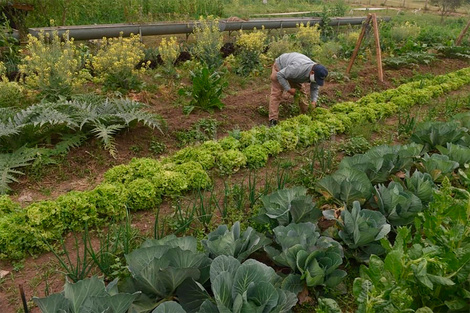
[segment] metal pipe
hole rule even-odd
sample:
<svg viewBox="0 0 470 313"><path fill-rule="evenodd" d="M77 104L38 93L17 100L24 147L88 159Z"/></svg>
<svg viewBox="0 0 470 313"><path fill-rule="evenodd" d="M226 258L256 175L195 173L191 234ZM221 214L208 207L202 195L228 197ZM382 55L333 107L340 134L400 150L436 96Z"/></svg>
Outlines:
<svg viewBox="0 0 470 313"><path fill-rule="evenodd" d="M188 34L193 32L194 28L199 23L196 21L181 23L160 23L138 24L114 24L92 25L70 26L31 28L27 30L30 35L37 36L42 31L46 33L58 32L59 36L63 36L67 31L70 37L79 40L100 39L104 37L119 37L121 33L125 38L131 34L140 34L143 36L162 35L179 34ZM219 20L219 27L220 31L251 30L255 28L260 29L264 26L265 29L294 28L301 23L313 25L322 23L322 18L315 18L305 17L303 18L259 19L254 19L246 21L235 21ZM336 17L330 19L329 25L333 26L346 25L358 25L362 24L366 17ZM381 19L385 21L389 21L391 17L382 17ZM19 35L16 31L13 36L19 39Z"/></svg>

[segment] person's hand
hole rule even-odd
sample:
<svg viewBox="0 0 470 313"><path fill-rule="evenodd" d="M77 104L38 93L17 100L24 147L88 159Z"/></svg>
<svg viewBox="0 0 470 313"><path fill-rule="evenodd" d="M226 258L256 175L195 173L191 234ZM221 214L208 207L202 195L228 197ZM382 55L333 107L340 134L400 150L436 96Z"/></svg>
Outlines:
<svg viewBox="0 0 470 313"><path fill-rule="evenodd" d="M312 101L311 103L311 107L314 108L318 105L317 104L316 101Z"/></svg>
<svg viewBox="0 0 470 313"><path fill-rule="evenodd" d="M296 93L296 89L294 88L292 88L288 90L288 93L292 95L295 95Z"/></svg>

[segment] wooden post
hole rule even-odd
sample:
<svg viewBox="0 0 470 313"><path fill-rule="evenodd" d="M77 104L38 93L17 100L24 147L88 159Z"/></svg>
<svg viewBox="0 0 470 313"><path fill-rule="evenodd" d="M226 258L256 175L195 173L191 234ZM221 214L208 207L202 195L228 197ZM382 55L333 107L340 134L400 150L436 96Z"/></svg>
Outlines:
<svg viewBox="0 0 470 313"><path fill-rule="evenodd" d="M470 20L460 34L455 44L457 46L459 46L460 45L462 40L464 36L468 30L470 26Z"/></svg>
<svg viewBox="0 0 470 313"><path fill-rule="evenodd" d="M355 60L357 56L359 49L364 37L367 27L367 26L370 22L372 15L370 14L368 14L367 18L363 25L362 29L357 41L349 64L346 71L346 74L349 74Z"/></svg>
<svg viewBox="0 0 470 313"><path fill-rule="evenodd" d="M379 32L377 18L375 12L372 16L372 20L374 29L374 33L376 45L376 51L377 63L379 80L382 82L384 81L383 74L382 62L381 51L379 35Z"/></svg>

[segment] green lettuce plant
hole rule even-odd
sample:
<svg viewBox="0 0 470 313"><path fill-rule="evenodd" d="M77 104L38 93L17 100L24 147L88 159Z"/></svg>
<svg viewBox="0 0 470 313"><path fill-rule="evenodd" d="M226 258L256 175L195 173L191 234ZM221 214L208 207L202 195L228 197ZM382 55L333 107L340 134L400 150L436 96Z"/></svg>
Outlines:
<svg viewBox="0 0 470 313"><path fill-rule="evenodd" d="M267 149L263 146L258 144L254 144L247 147L242 151L244 155L245 155L247 160L247 165L251 168L255 168L253 169L264 167L266 164L268 160L268 153Z"/></svg>
<svg viewBox="0 0 470 313"><path fill-rule="evenodd" d="M391 228L383 214L379 212L366 209L362 209L359 202L355 200L351 212L346 209L342 211L339 223L341 229L338 234L339 236L348 247L353 250L353 255L360 260L366 260L372 254L380 255L385 252L378 241L383 238L390 232Z"/></svg>
<svg viewBox="0 0 470 313"><path fill-rule="evenodd" d="M241 231L239 221L235 222L230 230L228 229L227 225L221 225L214 231L208 234L206 239L202 240L201 242L204 248L212 259L220 255L232 256L238 260L243 261L249 257L253 253L267 245L272 241L267 238L263 234L256 232L253 228L249 227L244 231Z"/></svg>
<svg viewBox="0 0 470 313"><path fill-rule="evenodd" d="M375 201L380 211L387 219L390 224L394 226L400 226L412 223L417 214L422 211L423 207L421 200L412 192L404 189L400 183L392 182L386 187L385 185L381 184L375 187Z"/></svg>
<svg viewBox="0 0 470 313"><path fill-rule="evenodd" d="M135 299L139 296L140 292L136 292L132 294L126 293L119 293L117 285L117 279L106 286L103 281L95 276L90 278L82 280L74 284L66 282L63 292L54 294L44 298L40 298L34 297L33 300L43 313L61 312L66 313L97 312L122 313L126 313Z"/></svg>
<svg viewBox="0 0 470 313"><path fill-rule="evenodd" d="M259 212L258 216L255 217L255 221L262 224L267 224L272 223L276 225L287 225L291 223L298 223L310 221L316 221L321 216L321 212L313 201L312 197L307 195L307 189L301 186L291 188L281 189L274 192L261 198L263 204Z"/></svg>
<svg viewBox="0 0 470 313"><path fill-rule="evenodd" d="M247 162L247 158L244 153L238 150L234 149L230 149L220 153L217 157L216 163L219 170L221 174L229 175L238 171L241 167L245 166Z"/></svg>

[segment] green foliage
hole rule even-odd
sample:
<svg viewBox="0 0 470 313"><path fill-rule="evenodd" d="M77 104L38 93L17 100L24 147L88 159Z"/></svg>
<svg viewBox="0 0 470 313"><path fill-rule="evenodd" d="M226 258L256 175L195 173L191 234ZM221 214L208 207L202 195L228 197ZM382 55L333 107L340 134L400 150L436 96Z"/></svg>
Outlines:
<svg viewBox="0 0 470 313"><path fill-rule="evenodd" d="M213 259L220 255L232 256L241 262L248 258L251 254L269 244L271 241L262 234L256 232L253 228L249 227L244 231L240 231L240 221L235 222L230 230L226 225L221 225L214 231L208 234L206 239L202 240L202 244L205 249Z"/></svg>
<svg viewBox="0 0 470 313"><path fill-rule="evenodd" d="M457 145L448 142L446 148L438 146L437 148L441 153L442 154L448 156L450 160L455 161L459 163L459 167L463 167L467 164L470 164L470 148L465 146Z"/></svg>
<svg viewBox="0 0 470 313"><path fill-rule="evenodd" d="M411 67L416 66L420 64L424 64L428 65L433 62L436 58L434 55L427 52L417 52L411 51L397 56L385 58L383 61L386 67L396 69L404 67Z"/></svg>
<svg viewBox="0 0 470 313"><path fill-rule="evenodd" d="M263 205L260 209L259 215L255 217L255 222L262 224L287 225L291 223L299 223L316 220L321 216L321 212L314 202L312 197L307 195L307 189L300 186L290 188L280 189L270 194L266 195L261 198Z"/></svg>
<svg viewBox="0 0 470 313"><path fill-rule="evenodd" d="M362 209L358 201L354 201L351 212L345 209L341 213L341 222L340 220L341 229L338 234L345 244L351 249L356 250L353 253L356 258L362 261L367 260L371 254L381 255L385 252L378 241L385 237L390 232L391 228L387 222L383 214L379 212L366 209Z"/></svg>
<svg viewBox="0 0 470 313"><path fill-rule="evenodd" d="M265 248L269 256L279 265L290 267L292 270L301 274L300 279L305 281L305 284L310 287L322 285L329 287L334 287L346 276L346 272L336 269L342 264L343 252L342 248L339 243L328 237L321 237L314 224L309 222L296 224L292 223L286 226L279 226L274 229L275 240L280 247L281 251L271 246Z"/></svg>
<svg viewBox="0 0 470 313"><path fill-rule="evenodd" d="M16 82L12 82L1 80L1 73L0 75L0 107L12 107L21 105L25 97L24 94L24 90L22 86Z"/></svg>
<svg viewBox="0 0 470 313"><path fill-rule="evenodd" d="M349 156L361 153L363 153L371 148L370 144L364 137L360 136L358 137L353 137L348 140L342 144L341 144L340 150L344 151L345 155Z"/></svg>
<svg viewBox="0 0 470 313"><path fill-rule="evenodd" d="M419 156L424 146L415 144L403 145L405 146L397 145L392 146L386 145L377 146L370 149L365 154L357 154L352 157L347 157L343 159L339 165L339 169L346 168L359 170L365 173L372 183L383 183L388 181L390 177L398 172L409 169L412 165L415 158Z"/></svg>
<svg viewBox="0 0 470 313"><path fill-rule="evenodd" d="M297 302L296 294L280 288L282 280L273 269L264 264L252 259L247 260L242 264L234 258L229 256L218 256L212 263L210 269L210 275L211 287L214 299L204 301L201 306L201 312L212 312L216 311L231 312L268 312L287 313Z"/></svg>
<svg viewBox="0 0 470 313"><path fill-rule="evenodd" d="M17 168L28 166L34 160L36 149L32 149L23 147L12 153L0 153L0 195L7 193L10 189L9 184L13 182L17 182L16 175L20 175L24 174Z"/></svg>
<svg viewBox="0 0 470 313"><path fill-rule="evenodd" d="M249 167L254 169L264 167L266 164L268 160L268 152L264 146L257 144L252 144L245 148L242 152L246 157L246 162Z"/></svg>
<svg viewBox="0 0 470 313"><path fill-rule="evenodd" d="M82 280L74 284L66 282L63 292L59 293L53 294L45 298L41 298L33 297L34 301L43 313L52 312L56 312L75 313L87 311L92 312L101 312L124 313L128 310L132 303L139 295L139 293L130 294L126 293L119 293L117 287L117 280L112 282L106 287L103 281L95 276L91 278Z"/></svg>
<svg viewBox="0 0 470 313"><path fill-rule="evenodd" d="M369 199L372 195L372 185L366 174L359 170L351 168L341 168L331 175L325 177L318 182L317 185L321 190L322 194L328 199L332 197L339 201L345 202L347 206L351 205L355 200L363 203Z"/></svg>
<svg viewBox="0 0 470 313"><path fill-rule="evenodd" d="M414 193L421 201L423 205L427 205L428 203L432 202L433 198L433 190L435 189L435 185L431 176L427 173L422 173L417 170L411 176L409 171L406 172L405 183L407 189Z"/></svg>
<svg viewBox="0 0 470 313"><path fill-rule="evenodd" d="M433 154L430 156L426 153L419 165L418 163L418 168L423 172L429 173L435 182L441 182L445 177L449 177L453 174L454 170L459 167L459 163L454 161L450 160L448 156L444 155L437 154Z"/></svg>
<svg viewBox="0 0 470 313"><path fill-rule="evenodd" d="M392 181L386 188L385 185L380 184L376 187L375 200L380 211L387 219L390 224L394 226L403 226L412 223L417 214L422 211L423 205L420 199L412 192L404 189L401 184Z"/></svg>
<svg viewBox="0 0 470 313"><path fill-rule="evenodd" d="M411 139L413 142L425 145L429 149L433 150L438 146L446 146L448 143L459 144L466 133L466 129L462 128L457 122L435 122L429 121L417 125L414 133L412 134Z"/></svg>
<svg viewBox="0 0 470 313"><path fill-rule="evenodd" d="M233 149L229 149L220 153L216 162L218 169L222 175L229 175L238 171L241 167L245 166L247 162L247 158L244 153L238 150Z"/></svg>
<svg viewBox="0 0 470 313"><path fill-rule="evenodd" d="M221 110L224 106L221 100L224 89L229 83L225 82L221 72L213 71L206 66L197 69L191 72L191 77L192 85L188 92L183 89L180 89L179 94L188 94L192 98L188 106L184 107L184 112L187 114L191 113L196 107L206 111L212 111L215 109Z"/></svg>
<svg viewBox="0 0 470 313"><path fill-rule="evenodd" d="M131 305L131 310L139 310L139 307L151 309L155 307L159 301L163 300L175 295L176 289L184 283L186 279L193 279L199 282L203 283L209 279L209 269L210 261L205 254L197 251L197 242L195 238L191 237L178 237L171 235L158 240L148 240L143 243L141 247L126 255L126 259L131 276L125 283L122 289L128 292L133 293L137 291L142 291L143 295Z"/></svg>

